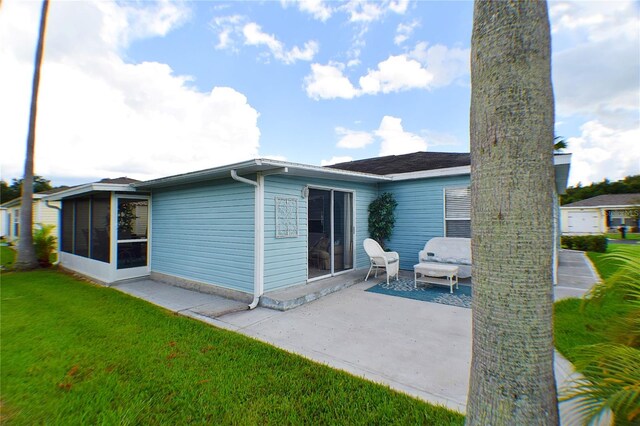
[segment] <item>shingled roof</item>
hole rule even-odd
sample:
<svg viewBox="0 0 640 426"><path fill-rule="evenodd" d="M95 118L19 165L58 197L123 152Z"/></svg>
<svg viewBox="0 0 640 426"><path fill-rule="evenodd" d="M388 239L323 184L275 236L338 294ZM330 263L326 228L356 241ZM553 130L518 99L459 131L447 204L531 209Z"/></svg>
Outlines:
<svg viewBox="0 0 640 426"><path fill-rule="evenodd" d="M141 181L132 178L124 177L120 177L116 178L105 178L95 183L119 184L129 184L141 182Z"/></svg>
<svg viewBox="0 0 640 426"><path fill-rule="evenodd" d="M330 165L325 167L337 169L359 172L382 175L405 173L465 166L470 166L470 153L464 153L424 152L416 152L409 154L388 156L358 160Z"/></svg>
<svg viewBox="0 0 640 426"><path fill-rule="evenodd" d="M630 194L609 194L601 195L564 205L561 207L591 207L614 206L636 206L640 204L640 193L634 193Z"/></svg>

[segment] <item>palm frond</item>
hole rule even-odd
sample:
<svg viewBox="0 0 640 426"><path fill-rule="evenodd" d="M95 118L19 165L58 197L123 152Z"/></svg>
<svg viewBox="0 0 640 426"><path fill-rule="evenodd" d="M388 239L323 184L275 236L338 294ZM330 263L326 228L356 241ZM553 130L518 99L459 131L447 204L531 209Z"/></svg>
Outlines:
<svg viewBox="0 0 640 426"><path fill-rule="evenodd" d="M577 359L575 365L578 372L582 375L571 382L569 387L561 390L560 401L573 401L572 415L583 419L591 423L601 416L609 409L613 412L617 424L623 425L640 423L640 412L638 408L640 404L640 350L623 345L599 344L584 347Z"/></svg>

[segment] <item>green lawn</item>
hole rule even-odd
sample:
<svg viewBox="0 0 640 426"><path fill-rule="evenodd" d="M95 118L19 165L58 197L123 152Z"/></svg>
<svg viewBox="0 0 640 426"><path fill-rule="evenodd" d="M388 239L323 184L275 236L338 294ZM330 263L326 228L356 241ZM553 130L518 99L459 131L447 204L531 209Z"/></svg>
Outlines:
<svg viewBox="0 0 640 426"><path fill-rule="evenodd" d="M596 268L600 276L604 279L609 277L618 270L619 262L615 260L606 258L608 254L612 254L629 253L638 258L640 258L640 245L609 244L607 247L607 253L586 252L589 258Z"/></svg>
<svg viewBox="0 0 640 426"><path fill-rule="evenodd" d="M600 343L604 343L603 332L611 320L624 314L625 310L621 308L619 303L615 303L614 296L610 296L601 303L586 304L583 308L581 299L566 299L555 303L554 334L556 348L568 359L574 362L576 353L580 351L579 346ZM605 253L598 253L588 252L587 254L593 263L601 277L607 278L617 271L619 267L619 263L606 257ZM630 252L640 258L640 246L632 246L609 244L607 250L607 254L613 253Z"/></svg>
<svg viewBox="0 0 640 426"><path fill-rule="evenodd" d="M9 269L12 268L15 261L16 253L13 249L7 246L0 246L0 264L4 267Z"/></svg>
<svg viewBox="0 0 640 426"><path fill-rule="evenodd" d="M640 240L640 233L626 233L626 239L631 240ZM611 233L605 234L606 237L610 239L621 239L621 235L618 231L617 233Z"/></svg>
<svg viewBox="0 0 640 426"><path fill-rule="evenodd" d="M464 424L464 416L423 402L232 332L222 330L179 316L111 289L92 285L55 271L42 270L25 273L4 273L1 280L1 422L15 424L274 424L420 424L435 425Z"/></svg>

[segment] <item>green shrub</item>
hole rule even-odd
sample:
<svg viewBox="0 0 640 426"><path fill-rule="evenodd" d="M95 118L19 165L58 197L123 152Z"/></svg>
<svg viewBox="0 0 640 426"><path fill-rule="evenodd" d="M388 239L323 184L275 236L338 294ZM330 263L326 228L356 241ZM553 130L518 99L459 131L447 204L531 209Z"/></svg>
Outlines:
<svg viewBox="0 0 640 426"><path fill-rule="evenodd" d="M37 259L41 267L47 267L51 266L50 258L55 249L56 241L56 237L50 234L52 233L54 225L38 224L38 228L33 232L33 242Z"/></svg>
<svg viewBox="0 0 640 426"><path fill-rule="evenodd" d="M385 247L384 240L389 239L391 236L395 222L394 210L398 206L396 201L391 193L383 193L371 203L368 208L369 217L368 220L368 228L370 236L380 244L384 249Z"/></svg>
<svg viewBox="0 0 640 426"><path fill-rule="evenodd" d="M605 236L601 235L581 235L577 236L561 236L561 244L563 248L571 249L575 250L605 253L607 248L607 240Z"/></svg>

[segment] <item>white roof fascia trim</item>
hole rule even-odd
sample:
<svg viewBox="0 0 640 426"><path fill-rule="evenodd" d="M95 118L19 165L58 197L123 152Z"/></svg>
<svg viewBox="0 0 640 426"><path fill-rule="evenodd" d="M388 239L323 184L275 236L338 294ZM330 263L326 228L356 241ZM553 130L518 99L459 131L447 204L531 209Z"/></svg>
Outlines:
<svg viewBox="0 0 640 426"><path fill-rule="evenodd" d="M290 173L296 170L303 170L316 172L332 176L345 176L358 177L378 181L387 181L392 180L387 176L322 167L282 161L266 159L255 159L249 161L193 172L161 178L133 184L133 187L138 188L175 185L179 184L192 182L205 179L212 175L220 175L220 177L227 175L234 169L239 175L243 169L255 166L267 166L279 169L274 173ZM265 174L271 174L271 171L261 171Z"/></svg>
<svg viewBox="0 0 640 426"><path fill-rule="evenodd" d="M471 170L470 166L458 166L460 167L455 167L420 171L403 173L385 175L390 178L394 181L398 181L415 179L426 178L440 177L460 175L470 174Z"/></svg>
<svg viewBox="0 0 640 426"><path fill-rule="evenodd" d="M261 164L259 160L252 160L243 162L197 171L164 177L136 183L132 185L135 188L141 187L142 188L152 186L165 185L169 186L179 184L184 181L190 182L191 181L196 180L201 177L203 179L212 174L229 174L231 170L235 170L253 166L260 166Z"/></svg>
<svg viewBox="0 0 640 426"><path fill-rule="evenodd" d="M564 153L560 154L554 154L554 165L561 165L570 164L571 162L572 154L568 153Z"/></svg>
<svg viewBox="0 0 640 426"><path fill-rule="evenodd" d="M97 183L92 183L71 188L68 190L58 192L42 198L51 201L56 201L65 198L90 192L99 191L112 192L110 191L129 192L134 192L137 190L130 184L119 184Z"/></svg>

